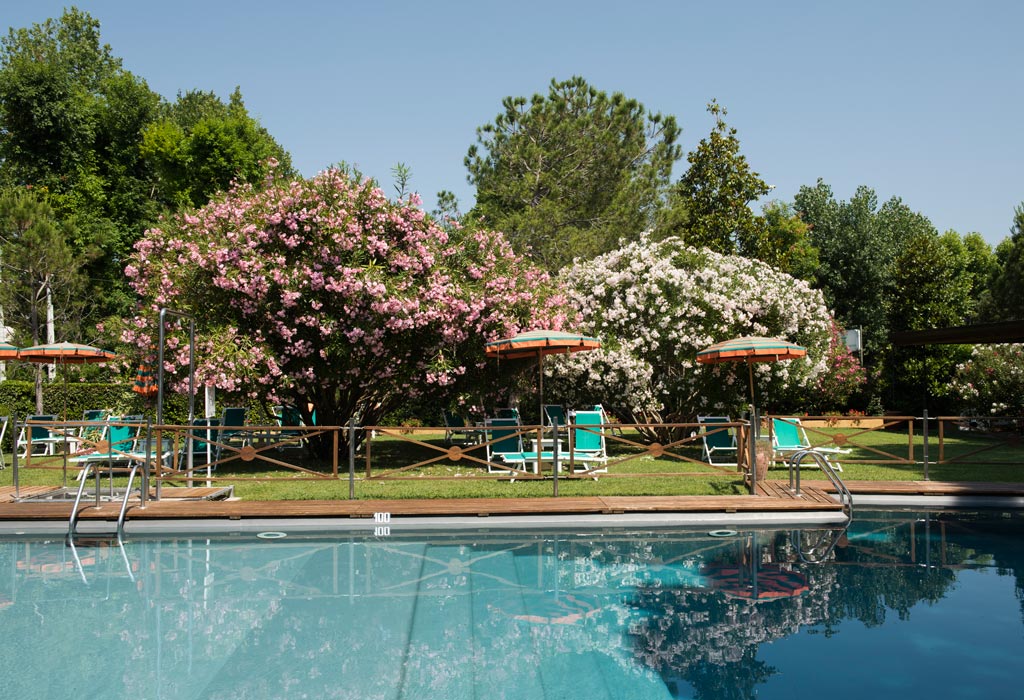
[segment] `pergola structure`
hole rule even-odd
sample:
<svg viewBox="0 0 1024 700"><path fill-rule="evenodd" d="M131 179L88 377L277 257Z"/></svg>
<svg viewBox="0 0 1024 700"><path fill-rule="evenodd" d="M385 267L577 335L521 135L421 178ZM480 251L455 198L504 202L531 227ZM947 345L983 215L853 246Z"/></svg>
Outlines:
<svg viewBox="0 0 1024 700"><path fill-rule="evenodd" d="M897 332L892 335L893 344L897 346L944 344L973 344L1018 343L1024 342L1024 320L1009 321L962 326L948 328Z"/></svg>

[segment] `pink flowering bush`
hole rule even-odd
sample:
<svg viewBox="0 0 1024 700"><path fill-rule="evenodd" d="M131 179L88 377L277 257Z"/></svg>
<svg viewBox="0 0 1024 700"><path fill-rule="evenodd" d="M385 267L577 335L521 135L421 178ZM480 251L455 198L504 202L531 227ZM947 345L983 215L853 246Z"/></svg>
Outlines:
<svg viewBox="0 0 1024 700"><path fill-rule="evenodd" d="M840 328L833 320L830 325L829 345L826 357L826 370L818 375L815 384L815 391L809 394L806 407L814 413L823 414L827 412L846 410L851 396L867 383L867 373L856 357L848 350Z"/></svg>
<svg viewBox="0 0 1024 700"><path fill-rule="evenodd" d="M952 385L953 391L961 400L968 411L980 415L1007 416L1024 416L1024 344L1008 344L974 346L969 361L958 366Z"/></svg>
<svg viewBox="0 0 1024 700"><path fill-rule="evenodd" d="M484 342L531 327L560 328L565 320L563 298L550 294L548 276L516 256L500 232L444 230L422 212L417 196L393 204L372 181L357 182L338 170L328 170L312 179L270 182L258 188L242 184L199 210L180 215L145 233L124 273L143 300L142 311L122 329L122 340L145 351L155 339L155 314L161 306L194 315L202 332L197 349L197 381L239 397L296 404L309 421L311 404L320 425L342 425L353 416L363 424L374 424L406 400L451 393L468 370L484 364ZM182 381L188 358L187 335L175 325L168 343L166 370Z"/></svg>
<svg viewBox="0 0 1024 700"><path fill-rule="evenodd" d="M605 344L601 350L559 358L546 366L552 393L577 406L594 401L613 406L620 418L640 422L691 421L699 414L736 415L749 403L747 364L698 365L696 352L716 342L747 335L781 337L807 347L807 358L753 365L758 407L764 411L796 407L821 390L818 379L828 372L832 321L820 291L759 261L690 248L674 238L658 241L645 237L591 261L578 263L560 276L571 302L579 309L583 331L598 335Z"/></svg>

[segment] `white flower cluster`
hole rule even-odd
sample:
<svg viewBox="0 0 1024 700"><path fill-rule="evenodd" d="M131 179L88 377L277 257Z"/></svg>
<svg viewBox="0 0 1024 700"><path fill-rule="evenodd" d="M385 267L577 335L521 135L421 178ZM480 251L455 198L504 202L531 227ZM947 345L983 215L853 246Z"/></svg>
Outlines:
<svg viewBox="0 0 1024 700"><path fill-rule="evenodd" d="M831 318L820 291L761 262L687 247L675 238L656 241L644 236L594 260L577 263L559 276L567 295L580 312L581 330L602 338L602 350L565 356L548 364L545 380L564 401L577 405L597 401L631 413L636 420L690 419L698 413L735 411L749 402L746 364L700 365L695 360L698 351L714 343L745 335L779 337L807 347L807 358L754 365L756 391L760 408L798 406L818 375L825 371Z"/></svg>

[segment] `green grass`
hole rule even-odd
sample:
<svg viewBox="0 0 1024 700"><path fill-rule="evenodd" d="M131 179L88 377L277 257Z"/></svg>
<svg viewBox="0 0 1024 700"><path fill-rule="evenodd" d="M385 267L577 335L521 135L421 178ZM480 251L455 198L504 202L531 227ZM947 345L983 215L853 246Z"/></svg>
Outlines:
<svg viewBox="0 0 1024 700"><path fill-rule="evenodd" d="M445 459L398 474L394 470L444 455L440 433L419 433L407 436L378 436L371 444L373 477L392 472L389 478L366 478L365 452L356 456L354 489L357 499L402 499L536 497L553 496L554 483L547 471L545 480L508 480L465 458L456 462ZM700 459L699 440L673 450L674 456L653 457L636 447L609 437L608 448L612 459L627 458L596 480L559 476L559 496L625 495L638 496L677 495L723 495L748 493L740 474L731 470L711 476L696 473L713 470L678 458ZM339 479L322 479L257 460L247 463L237 460L216 470L217 485L234 485L236 496L248 500L346 499L349 495L348 460L339 465ZM824 436L846 435L851 454L842 458L844 480L924 480L922 464L923 437L914 435L912 457L919 463L901 464L895 462L909 457L907 432L862 432L852 427L810 431L812 442L820 442ZM967 464L934 464L939 455L937 437L931 436L929 478L938 481L1024 481L1024 452L1021 445L982 435L959 432L944 438L944 455L946 459L986 448ZM328 476L332 467L309 459L303 451L267 452L274 458ZM55 485L61 483L61 470L30 468L20 469L20 485ZM801 472L804 479L824 479L820 471L807 467ZM771 479L788 479L786 468L774 468L768 472ZM0 485L12 484L12 469L0 470ZM34 464L60 465L60 458L34 460ZM637 441L635 435L626 434L626 440ZM69 469L71 484L76 470Z"/></svg>

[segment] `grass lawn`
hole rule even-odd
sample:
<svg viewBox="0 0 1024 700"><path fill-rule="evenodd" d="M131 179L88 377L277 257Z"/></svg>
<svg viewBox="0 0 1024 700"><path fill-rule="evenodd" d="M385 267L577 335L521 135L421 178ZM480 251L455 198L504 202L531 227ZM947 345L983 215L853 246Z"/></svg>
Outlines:
<svg viewBox="0 0 1024 700"><path fill-rule="evenodd" d="M417 433L413 435L377 436L371 443L372 479L366 476L365 450L356 456L354 490L358 499L535 497L552 496L554 483L548 470L546 480L509 480L466 458L454 462L445 457L441 433ZM629 443L637 441L627 430L624 442L609 436L607 449L612 460L622 459L597 479L560 476L558 486L560 496L607 495L723 495L748 493L740 474L730 469L715 474L711 468L684 459L700 460L700 441L695 441L656 457ZM820 443L825 436L844 435L851 453L841 457L843 480L924 480L922 436L916 434L911 442L906 432L872 431L836 428L810 432L811 442ZM234 485L236 496L246 500L348 499L349 494L348 459L341 460L338 479L325 479L258 460L250 462L232 461L217 468L215 485ZM933 434L929 442L929 479L939 481L1024 481L1024 450L1021 445L993 437L966 432L944 437L942 458L960 458L964 463L937 464L940 445ZM34 459L32 467L20 469L20 485L55 485L61 483L61 458ZM302 450L270 451L270 457L329 477L331 466L310 459ZM12 485L13 474L7 454L8 469L0 471L0 485ZM788 469L775 467L769 471L769 479L788 479ZM825 478L819 471L806 466L802 473L804 480ZM404 471L397 470L440 457L436 462ZM69 483L74 484L75 469L69 469ZM916 463L897 463L912 456ZM482 450L470 454L484 456Z"/></svg>

